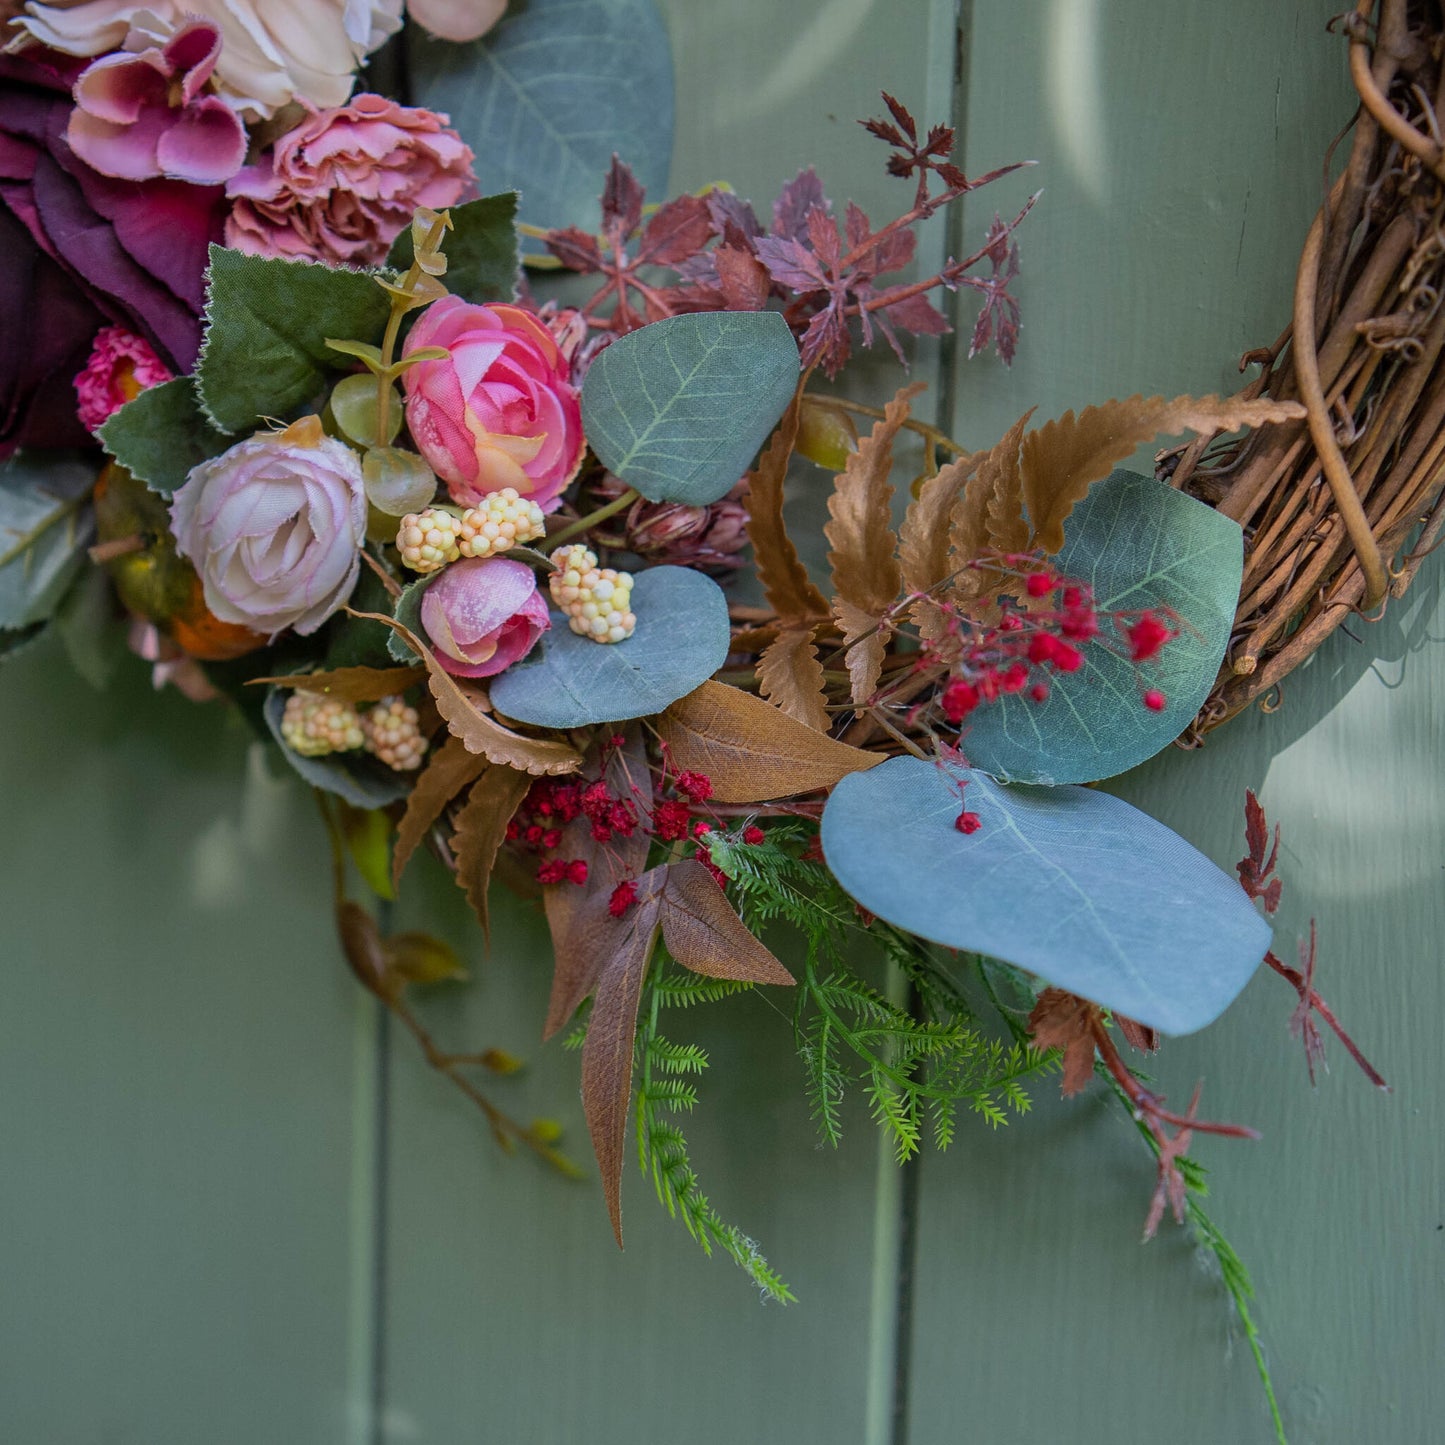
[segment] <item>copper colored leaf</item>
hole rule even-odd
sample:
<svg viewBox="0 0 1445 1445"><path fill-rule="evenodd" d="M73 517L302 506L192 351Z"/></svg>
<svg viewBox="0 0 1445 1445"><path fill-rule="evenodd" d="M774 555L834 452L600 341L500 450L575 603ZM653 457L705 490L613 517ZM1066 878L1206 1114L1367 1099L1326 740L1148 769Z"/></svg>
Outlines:
<svg viewBox="0 0 1445 1445"><path fill-rule="evenodd" d="M1063 1074L1061 1091L1065 1098L1084 1090L1092 1077L1095 1051L1094 1026L1101 1014L1095 1005L1069 992L1051 987L1042 992L1029 1018L1029 1025L1035 1047L1042 1050L1056 1048L1063 1053Z"/></svg>
<svg viewBox="0 0 1445 1445"><path fill-rule="evenodd" d="M1038 546L1053 554L1064 545L1064 520L1093 483L1107 477L1115 465L1158 435L1193 431L1206 435L1303 417L1304 411L1298 403L1236 397L1168 398L1136 396L1086 408L1077 415L1071 410L1025 437L1022 452L1022 494Z"/></svg>
<svg viewBox="0 0 1445 1445"><path fill-rule="evenodd" d="M847 639L851 642L845 656L845 664L851 680L851 695L853 702L860 705L868 702L876 691L887 649L887 639L874 614L840 597L834 600L835 613Z"/></svg>
<svg viewBox="0 0 1445 1445"><path fill-rule="evenodd" d="M772 953L749 931L709 871L696 860L683 860L668 866L661 898L661 924L666 947L677 962L693 972L716 978L767 984L792 985L796 980Z"/></svg>
<svg viewBox="0 0 1445 1445"><path fill-rule="evenodd" d="M355 665L328 671L249 679L249 685L267 684L322 694L336 699L354 703L373 702L404 691L422 680L427 674L422 667L403 667L380 669Z"/></svg>
<svg viewBox="0 0 1445 1445"><path fill-rule="evenodd" d="M527 737L510 730L482 712L468 689L442 667L428 646L405 625L383 614L350 611L352 616L384 623L399 635L422 657L429 675L430 690L451 734L461 739L467 750L485 756L489 761L536 775L554 775L574 772L581 766L581 755L569 745L557 741Z"/></svg>
<svg viewBox="0 0 1445 1445"><path fill-rule="evenodd" d="M395 988L399 984L431 984L446 981L459 981L467 978L467 971L450 945L431 935L421 932L406 932L386 939L383 946L386 961L388 982Z"/></svg>
<svg viewBox="0 0 1445 1445"><path fill-rule="evenodd" d="M1030 408L1010 429L1001 440L980 459L976 473L960 495L952 512L949 535L949 572L962 568L990 547L1005 551L1022 550L1029 538L1022 514L1021 482L1018 454L1025 429L1034 409ZM964 576L956 589L964 596L976 595L981 590L980 581Z"/></svg>
<svg viewBox="0 0 1445 1445"><path fill-rule="evenodd" d="M745 500L748 511L747 533L753 548L756 572L768 601L781 617L796 618L827 616L828 602L810 579L787 533L783 517L784 483L798 432L802 392L808 378L804 374L792 404L784 414L749 479L749 487Z"/></svg>
<svg viewBox="0 0 1445 1445"><path fill-rule="evenodd" d="M405 811L398 825L392 860L393 883L397 884L408 861L452 798L456 796L488 766L485 759L468 751L461 739L449 736L418 775L415 785L408 797Z"/></svg>
<svg viewBox="0 0 1445 1445"><path fill-rule="evenodd" d="M826 710L825 679L813 645L813 627L784 628L761 654L756 669L762 693L771 704L788 716L822 733L828 732L829 718Z"/></svg>
<svg viewBox="0 0 1445 1445"><path fill-rule="evenodd" d="M660 885L648 874L649 886L622 919L610 920L608 961L600 973L582 1055L582 1099L609 1213L618 1245L622 1246L620 1183L633 1064L633 1048L640 993L657 934L661 908Z"/></svg>
<svg viewBox="0 0 1445 1445"><path fill-rule="evenodd" d="M976 453L960 457L946 465L923 483L916 498L910 505L900 532L899 558L904 588L910 592L925 592L944 580L950 571L949 556L950 517L967 481L975 473L986 454Z"/></svg>
<svg viewBox="0 0 1445 1445"><path fill-rule="evenodd" d="M364 908L352 901L343 899L337 904L336 917L338 934L346 960L358 980L370 991L384 997L386 993L386 963L383 944L375 920Z"/></svg>
<svg viewBox="0 0 1445 1445"><path fill-rule="evenodd" d="M883 756L845 745L789 717L765 701L726 684L711 681L671 706L657 721L659 736L667 743L678 768L706 773L711 779L718 802L741 803L770 801L828 788L848 774L874 767Z"/></svg>
<svg viewBox="0 0 1445 1445"><path fill-rule="evenodd" d="M473 784L467 800L457 816L453 845L457 865L456 880L463 889L490 943L488 889L497 853L504 840L506 828L532 783L529 775L506 766L495 765L487 768Z"/></svg>

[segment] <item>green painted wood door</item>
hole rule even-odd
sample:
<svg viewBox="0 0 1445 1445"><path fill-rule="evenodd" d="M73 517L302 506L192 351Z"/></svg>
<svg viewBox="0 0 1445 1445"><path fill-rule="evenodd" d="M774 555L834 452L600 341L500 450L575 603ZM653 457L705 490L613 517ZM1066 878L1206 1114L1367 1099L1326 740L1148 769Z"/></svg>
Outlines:
<svg viewBox="0 0 1445 1445"><path fill-rule="evenodd" d="M0 673L0 886L7 995L0 1013L0 1439L66 1445L355 1445L576 1439L1030 1445L1066 1438L1211 1445L1272 1438L1247 1351L1232 1333L1223 1295L1176 1229L1138 1246L1151 1172L1111 1103L1040 1098L1035 1114L995 1135L971 1127L903 1184L856 1113L840 1153L816 1149L782 1017L752 997L698 1024L715 1064L689 1138L719 1207L765 1244L801 1301L764 1308L730 1263L704 1259L633 1174L624 1181L628 1250L615 1252L597 1193L496 1153L476 1120L350 986L330 934L322 837L303 792L268 773L236 723L149 689L139 667L97 696L41 648ZM1024 231L1024 340L1013 372L935 346L916 361L938 418L968 442L986 442L1035 401L1045 413L1136 390L1230 389L1237 355L1280 330L1299 242L1320 194L1320 155L1351 105L1325 0L1195 5L1128 0L974 0L956 16L945 0L670 0L681 100L675 188L722 178L761 198L811 160L835 198L883 211L893 195L876 147L855 125L886 87L929 116L954 113L970 172L1029 155L1041 163L966 211L964 237L1038 184L1045 193ZM1287 687L1281 712L1240 718L1197 755L1167 754L1115 786L1228 867L1239 852L1239 799L1253 785L1286 828L1284 942L1319 918L1322 987L1397 1087L1381 1098L1340 1062L1313 1093L1286 1029L1288 990L1260 977L1219 1025L1166 1051L1160 1083L1178 1098L1202 1076L1212 1112L1260 1125L1263 1145L1206 1143L1217 1215L1253 1267L1290 1438L1305 1445L1412 1444L1441 1438L1445 1269L1440 934L1445 812L1436 778L1445 686L1438 566L1358 642L1342 635ZM530 1059L506 1100L519 1113L556 1115L583 1140L574 1058L535 1044L549 966L544 930L528 910L504 903L489 958L449 880L416 870L401 916L446 932L474 963L473 983L428 1006L446 1041L506 1046ZM876 393L897 378L880 358L860 382ZM963 243L940 225L924 244L936 256Z"/></svg>

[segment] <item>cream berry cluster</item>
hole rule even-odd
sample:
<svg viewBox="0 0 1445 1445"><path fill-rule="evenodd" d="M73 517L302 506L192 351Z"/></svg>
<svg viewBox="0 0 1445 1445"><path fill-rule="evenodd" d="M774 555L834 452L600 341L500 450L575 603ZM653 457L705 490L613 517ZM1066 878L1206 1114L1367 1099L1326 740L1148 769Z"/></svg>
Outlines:
<svg viewBox="0 0 1445 1445"><path fill-rule="evenodd" d="M364 749L395 770L408 771L417 769L428 746L420 728L419 713L398 695L387 697L363 712L350 702L298 689L288 697L279 729L285 742L295 752L306 757L317 757L336 752Z"/></svg>
<svg viewBox="0 0 1445 1445"><path fill-rule="evenodd" d="M630 609L633 575L609 568L599 569L597 555L580 543L557 548L550 557L557 570L548 579L553 602L567 614L571 631L601 643L615 643L630 638L636 626L636 618Z"/></svg>
<svg viewBox="0 0 1445 1445"><path fill-rule="evenodd" d="M433 572L461 557L484 558L545 536L545 519L539 506L509 487L484 496L480 504L459 514L442 506L428 507L421 512L404 516L399 526L396 543L406 566L420 573Z"/></svg>

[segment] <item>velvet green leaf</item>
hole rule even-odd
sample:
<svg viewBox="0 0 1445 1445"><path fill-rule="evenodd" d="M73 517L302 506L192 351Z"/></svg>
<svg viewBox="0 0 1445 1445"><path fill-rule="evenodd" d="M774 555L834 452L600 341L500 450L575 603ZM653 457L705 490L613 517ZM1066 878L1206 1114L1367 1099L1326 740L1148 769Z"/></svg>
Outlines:
<svg viewBox="0 0 1445 1445"><path fill-rule="evenodd" d="M597 226L597 196L614 151L631 166L641 183L657 196L666 188L673 136L673 77L668 34L653 0L532 0L515 6L480 40L466 46L440 42L415 25L408 32L408 61L413 103L443 112L476 153L478 170L492 186L520 190L523 219L541 227Z"/></svg>
<svg viewBox="0 0 1445 1445"><path fill-rule="evenodd" d="M19 630L49 618L85 562L84 550L94 536L93 518L82 500L94 481L94 468L74 459L21 454L0 469L0 628Z"/></svg>
<svg viewBox="0 0 1445 1445"><path fill-rule="evenodd" d="M446 234L443 246L448 265L443 281L450 292L472 303L509 302L515 298L520 261L515 227L518 199L515 190L486 196L450 209L454 229ZM415 255L410 226L398 236L386 264L402 273L411 266Z"/></svg>
<svg viewBox="0 0 1445 1445"><path fill-rule="evenodd" d="M413 633L425 641L427 635L421 621L420 611L422 599L426 590L440 573L420 577L406 585L393 607L389 609L394 617ZM402 664L416 664L420 660L401 634L390 630L386 647L393 660Z"/></svg>
<svg viewBox="0 0 1445 1445"><path fill-rule="evenodd" d="M357 809L379 809L407 795L410 789L410 781L361 750L306 757L296 753L284 740L281 733L281 722L289 691L274 687L269 690L264 707L265 721L278 746L294 770L312 786L337 795Z"/></svg>
<svg viewBox="0 0 1445 1445"><path fill-rule="evenodd" d="M1113 796L1080 787L1043 788L1001 784L984 773L903 756L843 779L832 792L823 817L822 842L830 869L864 909L940 945L1006 960L1053 984L1170 1034L1190 1033L1210 1023L1240 992L1269 947L1270 929L1235 881L1166 827ZM964 807L978 816L979 827L967 835L954 825Z"/></svg>
<svg viewBox="0 0 1445 1445"><path fill-rule="evenodd" d="M181 486L194 466L224 451L233 441L212 426L200 408L194 382L189 378L177 378L145 390L113 414L97 432L108 454L153 490L168 496Z"/></svg>
<svg viewBox="0 0 1445 1445"><path fill-rule="evenodd" d="M727 493L746 471L792 399L799 370L798 348L782 315L775 312L710 312L685 314L661 320L622 337L600 353L588 368L582 390L582 416L587 441L603 464L649 499L707 506Z"/></svg>
<svg viewBox="0 0 1445 1445"><path fill-rule="evenodd" d="M1243 542L1240 526L1208 506L1157 480L1118 470L1091 490L1069 516L1057 565L1063 575L1091 583L1099 613L1172 608L1186 625L1156 658L1137 667L1096 641L1084 647L1085 665L1076 673L1051 676L1049 698L1042 704L1015 695L978 709L972 716L961 746L970 763L1001 778L1040 783L1084 783L1119 774L1153 756L1182 732L1201 706L1213 685L1229 639L1242 576ZM1145 689L1161 690L1167 702L1162 712L1150 711L1141 700Z"/></svg>
<svg viewBox="0 0 1445 1445"><path fill-rule="evenodd" d="M663 566L639 573L631 600L638 624L632 637L617 644L599 644L570 631L563 614L552 613L552 629L528 658L501 673L490 684L492 705L506 717L537 726L567 728L653 716L706 681L725 661L730 639L727 602L719 586L704 574L686 568Z"/></svg>
<svg viewBox="0 0 1445 1445"><path fill-rule="evenodd" d="M212 245L208 275L206 334L196 376L201 403L210 421L226 432L250 431L264 417L283 419L318 397L328 372L348 369L344 358L326 346L326 337L369 342L380 341L389 313L389 300L370 272L330 268L318 263L257 257Z"/></svg>

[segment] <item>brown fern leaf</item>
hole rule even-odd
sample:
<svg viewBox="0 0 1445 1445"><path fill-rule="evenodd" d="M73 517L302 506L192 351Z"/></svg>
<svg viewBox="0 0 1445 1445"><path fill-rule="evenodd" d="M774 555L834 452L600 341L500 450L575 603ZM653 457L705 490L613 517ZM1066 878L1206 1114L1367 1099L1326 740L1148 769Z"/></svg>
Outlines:
<svg viewBox="0 0 1445 1445"><path fill-rule="evenodd" d="M1023 521L1020 482L1019 448L1034 408L1030 408L982 458L974 477L961 494L952 514L949 536L948 572L959 572L988 549L1019 551L1027 545L1027 529ZM955 583L955 594L965 599L986 592L990 578L977 571L962 573Z"/></svg>
<svg viewBox="0 0 1445 1445"><path fill-rule="evenodd" d="M532 779L527 773L502 765L490 765L478 778L458 815L452 846L457 864L456 877L481 925L485 939L490 943L488 889L497 854L504 840L506 828L529 789Z"/></svg>
<svg viewBox="0 0 1445 1445"><path fill-rule="evenodd" d="M825 704L825 678L813 645L813 626L783 629L761 654L757 666L761 694L786 715L821 732L828 732L829 719Z"/></svg>
<svg viewBox="0 0 1445 1445"><path fill-rule="evenodd" d="M972 453L950 462L925 481L908 509L900 532L899 558L904 588L909 592L925 592L944 580L949 572L949 519L966 483L974 474L988 453Z"/></svg>
<svg viewBox="0 0 1445 1445"><path fill-rule="evenodd" d="M858 608L841 597L835 599L835 612L846 636L856 639L848 648L845 657L845 664L850 676L852 701L859 705L866 704L876 691L886 655L888 639L873 612Z"/></svg>
<svg viewBox="0 0 1445 1445"><path fill-rule="evenodd" d="M798 390L750 476L745 502L748 513L747 533L753 549L755 570L769 603L780 616L791 618L820 617L829 611L826 599L810 578L789 536L783 518L784 483L797 438L803 391L807 380L806 372L799 382Z"/></svg>
<svg viewBox="0 0 1445 1445"><path fill-rule="evenodd" d="M420 773L407 799L406 808L398 825L392 863L393 885L397 885L408 861L450 801L478 777L488 765L486 759L469 751L461 739L449 736Z"/></svg>
<svg viewBox="0 0 1445 1445"><path fill-rule="evenodd" d="M1094 483L1106 477L1116 464L1158 435L1194 431L1204 435L1295 419L1305 415L1300 403L1236 397L1168 398L1134 396L1086 408L1077 415L1071 410L1025 437L1022 450L1022 494L1037 546L1052 554L1063 546L1065 519Z"/></svg>

